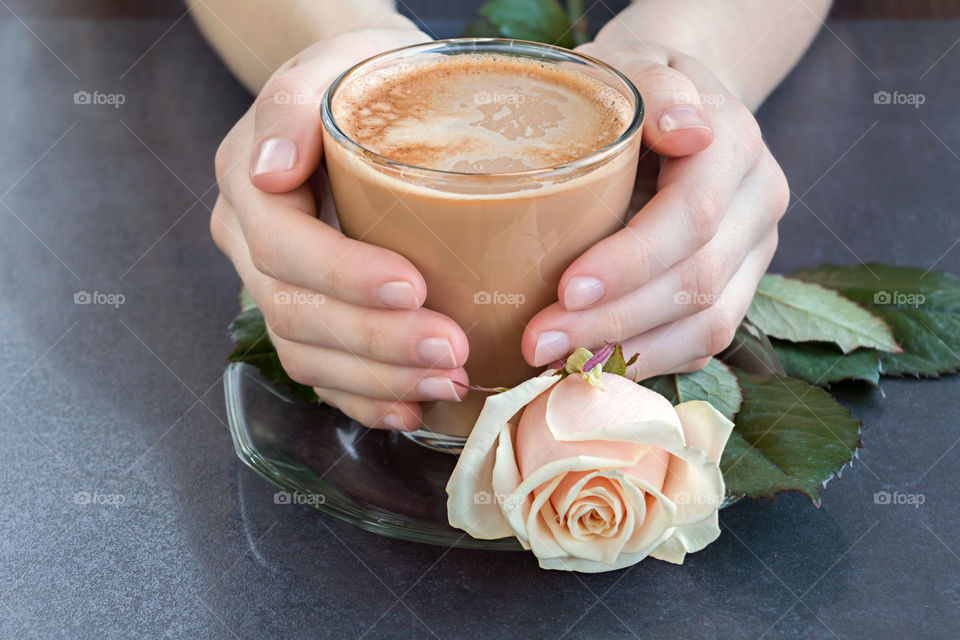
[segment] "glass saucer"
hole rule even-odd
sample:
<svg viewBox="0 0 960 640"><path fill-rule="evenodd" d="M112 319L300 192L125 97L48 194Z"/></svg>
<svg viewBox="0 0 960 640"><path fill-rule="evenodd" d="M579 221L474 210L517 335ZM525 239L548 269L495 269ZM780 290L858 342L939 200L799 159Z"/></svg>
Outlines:
<svg viewBox="0 0 960 640"><path fill-rule="evenodd" d="M447 523L445 486L457 460L455 456L421 446L398 432L367 429L330 406L313 404L263 377L254 366L232 362L225 371L224 384L230 430L238 456L260 475L287 493L278 493L276 499L307 504L342 520L378 534L411 541L464 548L504 550L521 550L516 539L476 540Z"/></svg>
<svg viewBox="0 0 960 640"><path fill-rule="evenodd" d="M225 369L224 384L229 426L237 454L253 470L286 493L276 493L275 500L307 504L344 521L380 535L417 542L474 549L521 550L516 539L478 540L447 524L445 485L458 459L451 454L424 446L395 431L368 429L328 405L311 403L263 377L254 366L233 362ZM737 501L728 495L721 509Z"/></svg>

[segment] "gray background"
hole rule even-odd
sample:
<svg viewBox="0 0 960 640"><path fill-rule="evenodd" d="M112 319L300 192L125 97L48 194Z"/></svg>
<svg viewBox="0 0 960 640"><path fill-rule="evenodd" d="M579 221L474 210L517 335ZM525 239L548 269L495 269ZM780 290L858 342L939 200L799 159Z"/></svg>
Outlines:
<svg viewBox="0 0 960 640"><path fill-rule="evenodd" d="M828 486L820 509L791 494L772 503L740 503L722 513L722 538L680 567L651 560L617 573L582 575L540 571L528 554L449 550L380 538L300 506L273 504L274 489L238 462L227 432L220 377L230 345L225 328L235 313L236 276L208 238L208 215L217 193L211 164L216 145L251 101L200 38L190 20L20 20L0 10L0 220L0 439L0 637L516 637L921 637L956 636L960 615L957 396L960 380L885 382L886 398L854 388L843 393L844 402L866 423L860 459ZM769 142L789 177L795 199L781 227L781 248L773 267L780 272L823 262L886 261L960 272L957 103L960 99L960 23L834 22L820 34L809 55L759 113ZM879 90L924 93L923 107L874 105L873 93ZM77 90L124 94L122 107L73 104ZM124 294L122 306L74 305L77 291ZM924 495L922 507L874 504L875 491ZM75 504L76 493L123 496L122 506ZM449 35L450 21L433 23Z"/></svg>

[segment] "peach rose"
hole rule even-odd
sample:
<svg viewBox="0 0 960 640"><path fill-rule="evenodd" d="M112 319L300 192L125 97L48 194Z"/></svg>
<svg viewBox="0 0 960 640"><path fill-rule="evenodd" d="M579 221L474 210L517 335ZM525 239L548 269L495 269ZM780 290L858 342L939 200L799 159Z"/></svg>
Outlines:
<svg viewBox="0 0 960 640"><path fill-rule="evenodd" d="M666 398L622 376L602 372L591 383L578 373L561 380L556 372L549 372L488 399L447 486L449 522L476 538L490 539L514 536L538 557L541 568L597 572L627 567L649 556L680 564L686 554L700 550L719 537L717 513L726 491L718 463L733 424L707 402L691 401L673 407ZM516 428L509 422L523 408Z"/></svg>

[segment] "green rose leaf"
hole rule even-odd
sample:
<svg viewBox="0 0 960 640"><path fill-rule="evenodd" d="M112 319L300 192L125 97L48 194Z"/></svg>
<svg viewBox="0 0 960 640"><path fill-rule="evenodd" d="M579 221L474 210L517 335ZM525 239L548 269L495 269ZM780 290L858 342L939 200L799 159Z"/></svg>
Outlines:
<svg viewBox="0 0 960 640"><path fill-rule="evenodd" d="M241 362L255 366L268 380L285 385L302 397L312 402L318 401L318 397L311 387L293 381L283 369L276 351L267 334L265 321L261 312L254 304L244 287L240 293L241 311L230 325L230 333L236 347L228 358L228 362Z"/></svg>
<svg viewBox="0 0 960 640"><path fill-rule="evenodd" d="M711 359L705 368L693 373L662 375L642 381L642 385L664 396L674 404L695 400L705 400L732 421L741 406L742 396L739 382L732 369L719 360Z"/></svg>
<svg viewBox="0 0 960 640"><path fill-rule="evenodd" d="M775 340L773 346L788 375L804 380L818 386L824 386L834 382L846 380L862 380L878 387L880 372L880 357L877 351L870 349L858 349L848 354L844 354L832 343L809 342L804 344Z"/></svg>
<svg viewBox="0 0 960 640"><path fill-rule="evenodd" d="M566 12L557 0L528 0L524 2L513 0L492 0L481 7L479 13L491 24L498 28L503 37L539 42L572 49L574 42L571 25ZM481 25L473 25L473 29L478 29Z"/></svg>
<svg viewBox="0 0 960 640"><path fill-rule="evenodd" d="M885 375L908 375L933 376L960 371L960 278L950 274L913 268L870 263L865 265L845 266L825 265L796 272L793 277L834 289L850 299L862 304L871 312L883 318L891 327L896 338L903 348L903 353L880 353L881 372Z"/></svg>
<svg viewBox="0 0 960 640"><path fill-rule="evenodd" d="M782 491L798 491L807 495L818 506L821 486L851 461L860 445L860 423L827 392L795 378L784 376L758 376L735 370L742 389L743 403L736 417L736 425L723 454L720 465L728 492L734 495L756 499L771 498Z"/></svg>
<svg viewBox="0 0 960 640"><path fill-rule="evenodd" d="M881 320L850 300L844 298L835 291L818 285L778 275L766 274L762 278L747 314L748 319L769 336L796 342L817 341L834 342L846 353L860 347L876 348L886 351L901 351L890 328Z"/></svg>
<svg viewBox="0 0 960 640"><path fill-rule="evenodd" d="M751 373L785 375L786 373L768 337L760 329L744 318L735 333L733 341L729 347L716 357L729 365Z"/></svg>

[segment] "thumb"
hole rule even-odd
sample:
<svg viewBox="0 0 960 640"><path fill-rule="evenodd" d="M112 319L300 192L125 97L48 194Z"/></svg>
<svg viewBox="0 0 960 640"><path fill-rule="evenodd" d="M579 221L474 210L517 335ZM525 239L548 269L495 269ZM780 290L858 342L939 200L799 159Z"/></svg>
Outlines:
<svg viewBox="0 0 960 640"><path fill-rule="evenodd" d="M643 129L643 144L657 153L666 156L685 156L699 151L710 145L714 134L696 86L687 76L673 68L659 64L654 64L635 71L629 75L643 98L645 111Z"/></svg>
<svg viewBox="0 0 960 640"><path fill-rule="evenodd" d="M250 168L250 178L254 185L264 191L272 193L287 192L301 185L318 166L322 151L322 135L320 113L321 99L333 73L306 77L294 67L271 78L258 96L255 108L255 129Z"/></svg>
<svg viewBox="0 0 960 640"><path fill-rule="evenodd" d="M384 50L430 40L428 36L410 25L403 28L379 28L347 33L313 45L280 68L262 89L256 103L254 145L249 172L253 184L264 192L278 193L293 190L307 180L316 169L322 156L322 128L320 110L322 98L327 88L343 70Z"/></svg>

